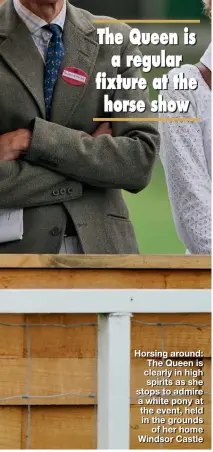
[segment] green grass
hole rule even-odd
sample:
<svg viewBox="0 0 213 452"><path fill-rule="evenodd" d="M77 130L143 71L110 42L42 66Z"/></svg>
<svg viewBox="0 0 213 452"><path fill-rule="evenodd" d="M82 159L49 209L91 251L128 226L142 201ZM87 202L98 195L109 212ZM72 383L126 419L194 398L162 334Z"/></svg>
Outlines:
<svg viewBox="0 0 213 452"><path fill-rule="evenodd" d="M144 254L181 254L185 253L185 248L177 237L171 211L163 169L160 163L158 162L155 168L152 180L150 184L147 188L137 195L133 195L124 191L124 197L129 209L131 218L134 226L141 253Z"/></svg>

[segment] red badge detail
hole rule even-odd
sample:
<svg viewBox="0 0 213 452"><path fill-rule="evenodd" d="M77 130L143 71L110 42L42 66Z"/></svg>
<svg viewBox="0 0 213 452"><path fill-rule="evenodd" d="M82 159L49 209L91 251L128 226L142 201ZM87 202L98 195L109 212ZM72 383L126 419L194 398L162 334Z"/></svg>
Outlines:
<svg viewBox="0 0 213 452"><path fill-rule="evenodd" d="M62 79L66 82L72 85L84 85L86 84L88 79L88 75L82 70L74 67L67 67L69 68L65 68L62 73Z"/></svg>

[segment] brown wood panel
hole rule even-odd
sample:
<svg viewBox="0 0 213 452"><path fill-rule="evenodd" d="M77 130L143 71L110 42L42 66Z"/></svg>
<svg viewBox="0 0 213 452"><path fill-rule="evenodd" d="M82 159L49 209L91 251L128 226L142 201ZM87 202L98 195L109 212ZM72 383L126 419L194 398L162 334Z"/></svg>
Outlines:
<svg viewBox="0 0 213 452"><path fill-rule="evenodd" d="M79 288L83 289L88 288L107 289L120 288L124 289L131 288L146 289L144 288L161 289L207 289L211 288L211 274L210 270L174 270L162 269L156 270L152 269L130 270L111 270L109 269L103 270L65 269L0 269L0 289L19 289L23 288L27 289L38 288L68 288L72 289Z"/></svg>
<svg viewBox="0 0 213 452"><path fill-rule="evenodd" d="M31 448L36 449L91 449L96 448L96 407L76 407L33 407L31 413ZM23 412L22 437L22 448L25 448L26 443L27 419L27 412L26 408L22 408Z"/></svg>
<svg viewBox="0 0 213 452"><path fill-rule="evenodd" d="M29 400L31 405L77 405L94 404L94 398L68 395L69 393L86 394L96 394L97 390L96 373L96 366L97 362L95 358L91 358L77 359L73 358L69 359L65 358L32 358L30 362L30 374L28 374L28 367L29 363L27 358L13 358L9 359L1 359L0 380L0 398L5 398L17 395L21 396L26 394L29 380L29 390L30 394L33 398ZM21 398L4 401L0 401L0 405L28 405L28 400ZM67 394L66 396L53 398L52 395ZM43 398L35 398L35 396L39 396Z"/></svg>
<svg viewBox="0 0 213 452"><path fill-rule="evenodd" d="M69 393L88 394L96 394L97 390L96 373L96 360L91 358L78 359L54 358L33 358L30 363L29 392L34 398L30 399L30 405L91 405L96 403L96 399L89 397L85 397L68 395ZM24 358L18 358L16 359L1 359L0 382L0 398L6 398L17 395L21 396L26 394L28 386L27 380L28 374L28 360ZM144 372L149 369L148 363L145 359L135 358L131 360L131 404L137 404L136 390L141 388L150 389L147 380L156 380L156 377L145 376ZM206 392L211 393L211 359L203 359L204 366L199 368L205 375L194 377L197 381L203 380L203 386L192 386L198 389L202 389ZM165 365L162 369L173 370L173 375L168 379L173 380L183 380L187 382L185 388L191 388L187 383L194 378L185 374L185 369L188 370L188 367L178 369L182 371L182 377L174 377L174 369ZM21 398L4 401L0 401L0 405L28 405L28 400ZM174 383L169 389L179 389ZM61 394L67 394L66 396L58 397L52 397ZM193 370L197 370L195 360L193 360L194 365ZM159 386L154 389L162 389ZM158 380L162 380L161 376Z"/></svg>
<svg viewBox="0 0 213 452"><path fill-rule="evenodd" d="M20 315L0 315L0 357L27 357L27 349L26 332L23 327L9 326L2 326L1 322L8 322L11 324L23 324L23 322L32 325L28 329L30 344L30 351L33 358L49 357L58 358L66 357L79 358L87 358L96 356L97 326L77 326L84 324L92 324L97 325L97 316L91 314L49 315ZM131 331L131 350L139 349L147 351L155 349L162 350L162 338L164 343L164 349L169 352L173 350L178 351L188 351L201 349L206 357L211 357L211 335L210 326L204 328L203 325L210 325L211 321L211 314L134 314ZM74 328L68 328L58 327L61 326L78 325ZM141 325L133 321L148 323L148 325ZM182 323L183 325L173 325L173 323ZM163 322L169 325L160 326ZM32 326L34 325L46 325L44 326Z"/></svg>
<svg viewBox="0 0 213 452"><path fill-rule="evenodd" d="M178 367L177 369L182 371L182 376L175 376L175 367L166 366L155 368L151 368L157 370L161 369L166 370L173 370L173 374L170 378L166 377L145 376L143 372L149 369L148 363L143 359L138 358L138 359L131 360L131 397L136 397L136 390L141 388L148 389L152 389L150 385L146 383L149 380L162 380L168 378L168 380L173 380L173 385L169 386L164 385L164 388L173 390L175 389L179 389L179 386L175 384L175 380L183 380L187 383L183 386L185 389L189 389L193 388L198 389L202 389L206 393L211 393L211 359L203 359L203 366L197 367L195 360L192 360L195 366L191 367ZM195 370L199 370L199 369L203 371L203 376L199 376L195 377L185 375L185 369L187 370L191 369ZM202 381L203 385L194 384L192 387L189 382L193 380ZM162 389L162 385L158 385L152 388L156 389ZM199 397L193 396L189 398L191 398L194 400ZM132 404L137 404L137 401L132 401ZM188 359L180 361L188 361L192 361ZM181 396L182 399L186 397Z"/></svg>
<svg viewBox="0 0 213 452"><path fill-rule="evenodd" d="M139 410L139 407L133 406L131 408L131 414L130 418L131 424L131 449L177 449L181 450L190 449L194 450L199 449L211 449L211 405L209 396L204 396L204 414L202 415L204 422L203 424L184 424L181 426L186 427L190 426L193 427L204 427L204 435L203 433L204 443L177 443L175 440L171 443L163 443L159 444L153 443L145 443L142 445L138 440L138 435L143 435L154 436L151 430L153 426L151 422L151 415L146 416L150 422L149 424L142 424L141 419L142 417ZM173 419L179 417L175 415L163 415L166 421L165 426L169 428L168 419ZM194 419L198 416L195 413L194 415L188 416L183 415L183 418L189 417ZM180 435L187 437L192 437L194 434L182 434ZM169 433L163 436L172 437L176 435ZM174 425L174 427L177 427L177 433L179 430L179 423L178 425Z"/></svg>
<svg viewBox="0 0 213 452"><path fill-rule="evenodd" d="M23 316L11 315L0 315L0 357L27 357L27 351L26 330L20 326L3 326L1 323L13 325L18 325L28 324L33 326L28 327L28 331L30 342L30 349L31 357L73 357L77 358L88 357L92 357L96 356L96 340L97 326L78 326L80 324L97 324L97 315L80 314L60 315L49 314L43 315L27 315ZM76 328L63 328L69 325L77 325ZM42 325L46 325L39 327L33 325ZM47 326L52 324L60 326Z"/></svg>
<svg viewBox="0 0 213 452"><path fill-rule="evenodd" d="M70 407L32 407L30 419L30 443L31 449L92 449L96 448L96 408L88 406ZM21 435L21 449L26 448L27 422L27 407L21 407L17 408L11 407L0 407L0 449L19 448ZM162 449L161 445L149 444L145 444L143 448L138 441L138 435L145 433L151 435L151 424L141 425L141 416L137 406L132 406L130 419L131 449ZM205 442L196 444L196 449L211 449L211 407L209 401L206 397L205 404L204 424L205 432ZM177 449L181 450L186 449L195 449L195 444L185 444L184 448L179 444L175 443L171 445L163 444L163 448L168 449Z"/></svg>
<svg viewBox="0 0 213 452"><path fill-rule="evenodd" d="M22 409L18 407L0 407L0 449L21 449L21 436L22 414Z"/></svg>
<svg viewBox="0 0 213 452"><path fill-rule="evenodd" d="M133 269L152 268L157 269L161 268L176 269L211 269L211 256L206 256L194 255L190 256L186 255L80 255L34 255L16 255L6 254L4 255L0 255L0 268L49 268L124 268Z"/></svg>
<svg viewBox="0 0 213 452"><path fill-rule="evenodd" d="M8 324L21 325L24 321L24 315L9 315L0 315L0 358L5 356L14 357L22 357L25 338L24 340L25 334L24 329L19 326L6 327L1 325L1 322Z"/></svg>
<svg viewBox="0 0 213 452"><path fill-rule="evenodd" d="M204 369L203 367L204 373L204 377L203 379L204 383L203 388L205 393L206 392L211 393L212 391L212 377L211 379L212 373L212 360L210 359L204 359Z"/></svg>
<svg viewBox="0 0 213 452"><path fill-rule="evenodd" d="M143 325L135 323L132 324L131 351L136 349L145 351L158 350L162 350L162 346L167 352L176 351L184 351L201 350L206 358L211 356L211 314L199 314L187 313L185 314L152 314L148 315L140 314L133 315L133 320L148 323L148 325ZM159 326L152 326L151 323L158 323ZM202 327L202 325L210 325L206 327ZM161 324L167 323L168 325L159 325ZM179 324L174 326L173 323ZM180 322L184 325L179 325ZM188 326L190 325L197 325L195 326Z"/></svg>

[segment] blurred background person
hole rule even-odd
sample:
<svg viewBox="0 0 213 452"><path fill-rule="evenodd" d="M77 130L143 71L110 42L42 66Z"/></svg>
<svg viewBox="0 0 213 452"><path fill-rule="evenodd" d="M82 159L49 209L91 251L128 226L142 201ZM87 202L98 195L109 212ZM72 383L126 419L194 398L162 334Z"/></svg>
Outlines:
<svg viewBox="0 0 213 452"><path fill-rule="evenodd" d="M165 100L190 100L190 105L187 113L181 114L177 111L176 113L160 114L161 117L170 117L199 118L200 122L159 122L159 128L161 135L161 147L160 156L164 167L170 200L175 223L178 234L191 254L211 254L211 139L211 43L197 65L184 64L180 69L174 69L169 72L169 89L161 92ZM184 73L186 78L194 77L198 82L198 87L194 90L175 90L173 82L174 75ZM211 0L204 0L205 8L210 17L211 11Z"/></svg>

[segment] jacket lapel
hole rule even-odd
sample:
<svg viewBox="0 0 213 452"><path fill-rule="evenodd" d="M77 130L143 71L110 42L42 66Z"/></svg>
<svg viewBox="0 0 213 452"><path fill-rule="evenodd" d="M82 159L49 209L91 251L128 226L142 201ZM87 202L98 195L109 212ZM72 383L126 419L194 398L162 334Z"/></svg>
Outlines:
<svg viewBox="0 0 213 452"><path fill-rule="evenodd" d="M7 37L0 45L0 55L28 90L39 108L41 116L44 120L46 116L45 108L43 79L44 81L44 62L25 24L20 20L15 11L11 0L7 0L5 4L1 7L0 22L0 35ZM94 68L98 53L99 47L96 34L96 30L92 23L76 8L67 2L67 12L63 36L65 51L65 56L62 65L62 70L67 67L76 67L82 70L88 74L88 81ZM62 79L60 74L56 85L53 100L51 117L51 121L62 125L66 125L69 115L73 114L86 89L87 85L73 85L69 84ZM2 23L4 23L4 29L2 30Z"/></svg>
<svg viewBox="0 0 213 452"><path fill-rule="evenodd" d="M99 46L96 40L96 30L90 21L85 19L84 15L79 10L67 3L67 13L64 30L63 37L65 52L65 56L62 65L61 73L66 67L75 67L84 71L88 76L88 82L94 68L98 53ZM73 114L77 106L84 94L87 87L87 85L72 85L64 81L60 74L56 84L53 100L51 117L51 121L65 126L70 115Z"/></svg>
<svg viewBox="0 0 213 452"><path fill-rule="evenodd" d="M1 24L0 29L1 36L5 34L6 39L0 44L0 54L11 69L17 76L28 90L34 99L40 109L41 117L45 119L45 108L43 90L43 80L44 62L31 36L29 31L23 22L18 17L14 9L11 1L9 0L1 7L5 9L5 14L4 33L1 32Z"/></svg>

